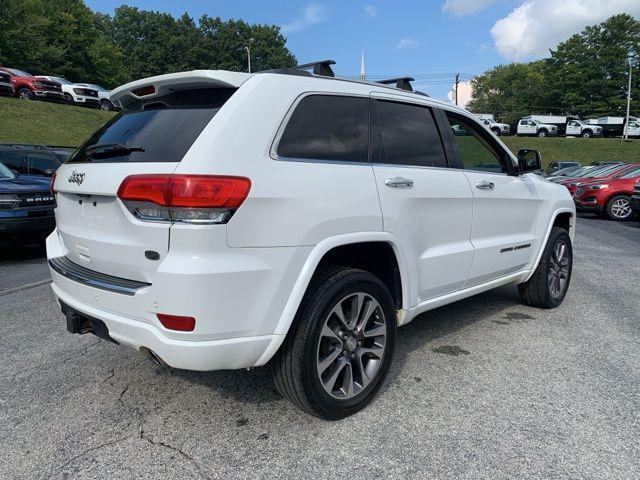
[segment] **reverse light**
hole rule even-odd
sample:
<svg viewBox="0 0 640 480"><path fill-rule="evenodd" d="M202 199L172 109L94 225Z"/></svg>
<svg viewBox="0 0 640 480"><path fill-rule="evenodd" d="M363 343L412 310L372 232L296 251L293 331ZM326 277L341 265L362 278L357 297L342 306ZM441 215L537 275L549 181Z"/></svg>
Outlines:
<svg viewBox="0 0 640 480"><path fill-rule="evenodd" d="M118 190L118 196L133 215L144 221L177 222L199 224L220 224L227 223L246 198L251 186L250 179L243 177L207 175L190 175L151 174L129 176L124 179Z"/></svg>
<svg viewBox="0 0 640 480"><path fill-rule="evenodd" d="M194 331L196 319L192 317L171 315L166 314L156 313L157 317L164 327L170 330L183 331Z"/></svg>

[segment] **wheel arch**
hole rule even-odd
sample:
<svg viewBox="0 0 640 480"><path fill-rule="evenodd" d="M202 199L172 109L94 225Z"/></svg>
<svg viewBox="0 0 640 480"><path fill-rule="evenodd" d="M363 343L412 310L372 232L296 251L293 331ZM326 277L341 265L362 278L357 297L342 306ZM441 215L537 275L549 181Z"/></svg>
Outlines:
<svg viewBox="0 0 640 480"><path fill-rule="evenodd" d="M396 307L398 324L402 324L406 311L411 304L411 274L405 256L399 243L394 235L384 232L360 232L330 237L318 243L310 252L292 288L288 299L277 323L274 332L277 341L273 341L255 365L263 365L275 354L281 345L290 329L302 300L314 275L324 265L331 265L333 260L343 260L348 258L348 254L364 247L369 253L373 250L392 253L393 257L386 260L393 260L397 269L397 276L393 275L393 281L397 280L401 284L391 291ZM348 261L346 266L361 268L360 259L356 257ZM388 277L380 279L388 286L391 279ZM376 272L366 269L380 278L380 271Z"/></svg>

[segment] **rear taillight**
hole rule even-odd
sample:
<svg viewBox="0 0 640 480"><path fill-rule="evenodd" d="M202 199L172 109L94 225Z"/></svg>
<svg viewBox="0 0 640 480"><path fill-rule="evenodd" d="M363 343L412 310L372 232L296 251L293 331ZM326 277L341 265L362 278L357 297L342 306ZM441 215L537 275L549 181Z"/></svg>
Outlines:
<svg viewBox="0 0 640 480"><path fill-rule="evenodd" d="M171 315L158 313L157 316L159 320L165 328L172 330L181 331L193 331L196 323L195 318L191 317Z"/></svg>
<svg viewBox="0 0 640 480"><path fill-rule="evenodd" d="M52 195L55 195L56 192L54 187L55 183L56 176L56 172L55 172L51 175L50 182L50 191Z"/></svg>
<svg viewBox="0 0 640 480"><path fill-rule="evenodd" d="M197 175L148 174L150 175L133 175L124 179L118 190L118 196L132 213L142 221L167 221L206 224L214 224L227 223L246 198L251 186L250 180L244 177Z"/></svg>

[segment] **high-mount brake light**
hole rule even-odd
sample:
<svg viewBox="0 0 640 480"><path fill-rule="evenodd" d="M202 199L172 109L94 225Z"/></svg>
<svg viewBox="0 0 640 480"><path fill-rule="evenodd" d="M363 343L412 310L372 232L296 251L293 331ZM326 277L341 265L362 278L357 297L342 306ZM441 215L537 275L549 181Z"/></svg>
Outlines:
<svg viewBox="0 0 640 480"><path fill-rule="evenodd" d="M132 90L133 94L139 97L150 95L155 93L155 88L152 84L147 86L142 87Z"/></svg>
<svg viewBox="0 0 640 480"><path fill-rule="evenodd" d="M246 198L252 185L247 177L201 175L145 174L126 177L118 189L118 196L132 213L140 220L149 221L167 221L188 223L209 224L227 223Z"/></svg>

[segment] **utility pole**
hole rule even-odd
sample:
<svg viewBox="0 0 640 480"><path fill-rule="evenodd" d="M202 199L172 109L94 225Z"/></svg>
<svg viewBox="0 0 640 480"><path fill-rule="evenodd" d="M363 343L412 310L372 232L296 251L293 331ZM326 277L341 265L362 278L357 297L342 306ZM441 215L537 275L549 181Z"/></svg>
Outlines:
<svg viewBox="0 0 640 480"><path fill-rule="evenodd" d="M244 47L244 48L247 52L248 72L249 73L251 73L251 45L254 41L255 40L254 38L250 38L249 41L249 45Z"/></svg>
<svg viewBox="0 0 640 480"><path fill-rule="evenodd" d="M458 94L459 78L460 74L458 72L455 77L455 104L457 107L458 103Z"/></svg>
<svg viewBox="0 0 640 480"><path fill-rule="evenodd" d="M623 141L627 141L628 139L629 128L628 126L630 114L631 97L632 75L632 65L631 58L629 58L629 76L628 83L627 102L626 117L625 121Z"/></svg>
<svg viewBox="0 0 640 480"><path fill-rule="evenodd" d="M362 49L361 58L360 78L360 80L365 80L366 76L365 69L365 65L364 52Z"/></svg>

